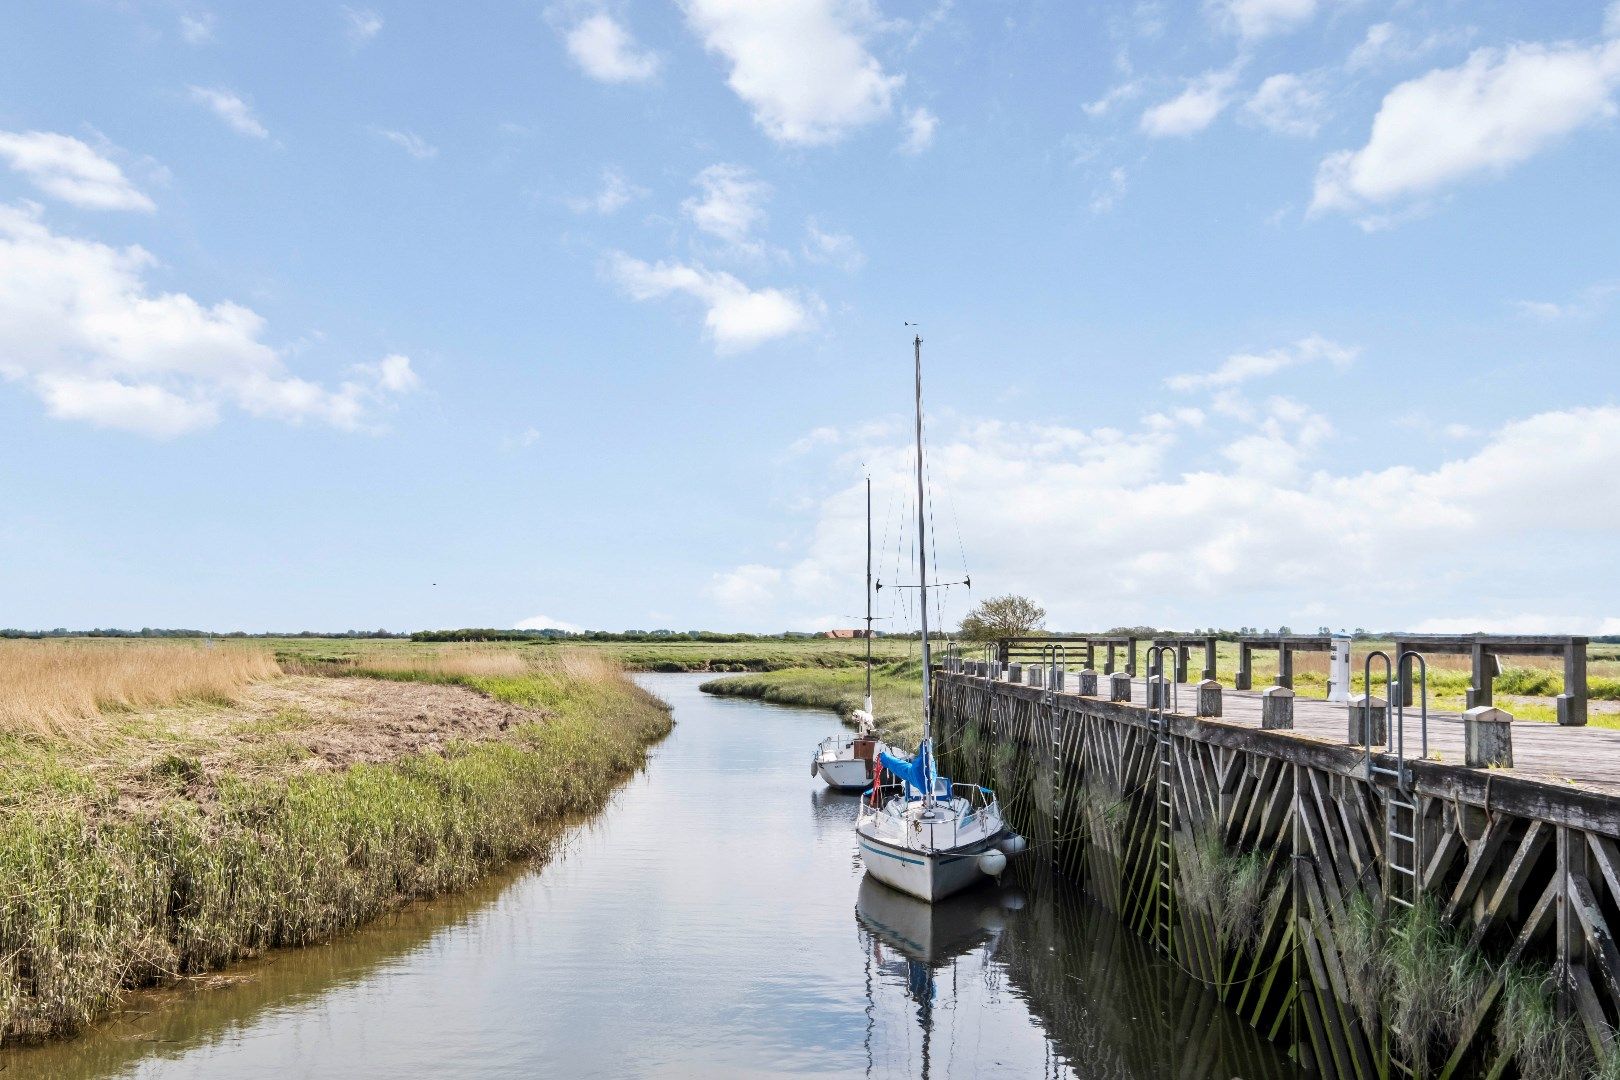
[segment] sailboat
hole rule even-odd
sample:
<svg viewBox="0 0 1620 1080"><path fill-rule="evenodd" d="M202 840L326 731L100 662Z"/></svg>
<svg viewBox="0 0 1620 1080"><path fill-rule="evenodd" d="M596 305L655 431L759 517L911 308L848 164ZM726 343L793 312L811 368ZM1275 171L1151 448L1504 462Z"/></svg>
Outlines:
<svg viewBox="0 0 1620 1080"><path fill-rule="evenodd" d="M811 770L813 776L819 776L831 789L843 791L863 791L872 784L879 754L889 749L877 739L872 696L872 608L871 481L869 476L866 481L866 540L865 691L863 707L852 715L857 729L854 735L842 734L829 736L819 744L812 759Z"/></svg>
<svg viewBox="0 0 1620 1080"><path fill-rule="evenodd" d="M868 874L887 885L930 903L955 894L987 876L999 876L1007 864L1002 844L1014 849L1015 836L1006 829L994 791L977 785L961 784L939 775L932 742L931 662L927 615L928 605L926 510L924 483L921 335L914 338L918 539L923 707L924 733L916 754L908 761L885 752L878 755L882 768L898 779L897 790L877 782L863 799L856 824L860 853Z"/></svg>

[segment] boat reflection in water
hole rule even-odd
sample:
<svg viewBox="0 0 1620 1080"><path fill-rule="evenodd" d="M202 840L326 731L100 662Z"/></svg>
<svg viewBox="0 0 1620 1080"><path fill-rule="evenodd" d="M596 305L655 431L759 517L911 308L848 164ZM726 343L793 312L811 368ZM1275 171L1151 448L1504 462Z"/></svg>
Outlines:
<svg viewBox="0 0 1620 1080"><path fill-rule="evenodd" d="M1281 1052L1224 1008L1218 1000L1069 885L1042 872L1018 874L1025 886L988 884L931 905L898 892L869 877L861 882L855 913L866 954L868 1076L931 1076L994 1075L1143 1080L1163 1078L1294 1078L1301 1075Z"/></svg>

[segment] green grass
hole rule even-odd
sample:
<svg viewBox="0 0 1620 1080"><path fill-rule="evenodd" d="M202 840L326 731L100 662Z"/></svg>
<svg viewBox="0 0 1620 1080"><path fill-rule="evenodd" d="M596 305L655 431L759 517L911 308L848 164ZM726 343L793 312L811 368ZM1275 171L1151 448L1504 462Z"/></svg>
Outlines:
<svg viewBox="0 0 1620 1080"><path fill-rule="evenodd" d="M130 806L85 746L30 737L0 739L0 800L8 809L0 823L0 1037L13 1040L69 1034L109 1012L131 988L201 973L269 948L310 944L350 930L411 899L466 887L506 860L546 853L566 822L602 807L620 781L644 763L647 747L671 727L668 710L618 673L538 669L526 676L467 681L502 700L545 710L544 717L510 727L501 738L333 772L295 772L267 779L240 779L230 771L208 784L194 752L182 748L155 759L156 798ZM304 719L293 713L273 716L267 735L297 731ZM277 752L274 740L243 753Z"/></svg>
<svg viewBox="0 0 1620 1080"><path fill-rule="evenodd" d="M830 709L848 721L853 712L861 707L864 690L864 669L791 669L708 680L700 688L707 693L757 699L773 703ZM874 713L883 739L896 747L913 749L921 737L921 705L920 662L900 660L876 666L873 672Z"/></svg>
<svg viewBox="0 0 1620 1080"><path fill-rule="evenodd" d="M727 643L677 640L665 642L593 642L541 641L479 644L483 649L508 649L535 656L556 656L571 651L606 657L633 671L708 671L725 672L770 671L801 667L818 668L860 667L864 663L865 643L859 640L816 638ZM358 664L363 667L367 656L429 655L448 647L443 644L390 640L285 638L267 640L280 660L298 663ZM873 641L874 658L884 662L906 658L917 650L917 642L879 638Z"/></svg>

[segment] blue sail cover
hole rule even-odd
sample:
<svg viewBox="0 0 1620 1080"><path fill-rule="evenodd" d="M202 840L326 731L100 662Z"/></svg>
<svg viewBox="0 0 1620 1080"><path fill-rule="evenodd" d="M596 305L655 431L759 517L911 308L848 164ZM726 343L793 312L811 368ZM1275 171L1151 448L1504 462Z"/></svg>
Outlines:
<svg viewBox="0 0 1620 1080"><path fill-rule="evenodd" d="M907 786L917 794L922 795L928 791L933 772L930 767L932 763L932 755L925 743L914 758L909 760L898 758L886 752L880 752L879 756L884 768L904 780Z"/></svg>

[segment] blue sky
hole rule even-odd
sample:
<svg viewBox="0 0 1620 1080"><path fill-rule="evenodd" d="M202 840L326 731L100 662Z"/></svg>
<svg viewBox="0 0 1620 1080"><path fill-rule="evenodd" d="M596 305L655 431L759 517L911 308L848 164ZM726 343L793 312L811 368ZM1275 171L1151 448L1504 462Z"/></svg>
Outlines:
<svg viewBox="0 0 1620 1080"><path fill-rule="evenodd" d="M1167 3L642 0L446 5L61 0L8 6L0 59L0 625L237 629L551 625L779 630L844 625L861 606L861 476L871 471L889 577L907 497L910 320L925 338L936 517L945 572L971 569L977 593L1027 592L1066 629L1131 624L1620 632L1620 412L1614 371L1620 314L1620 4L1237 0Z"/></svg>

